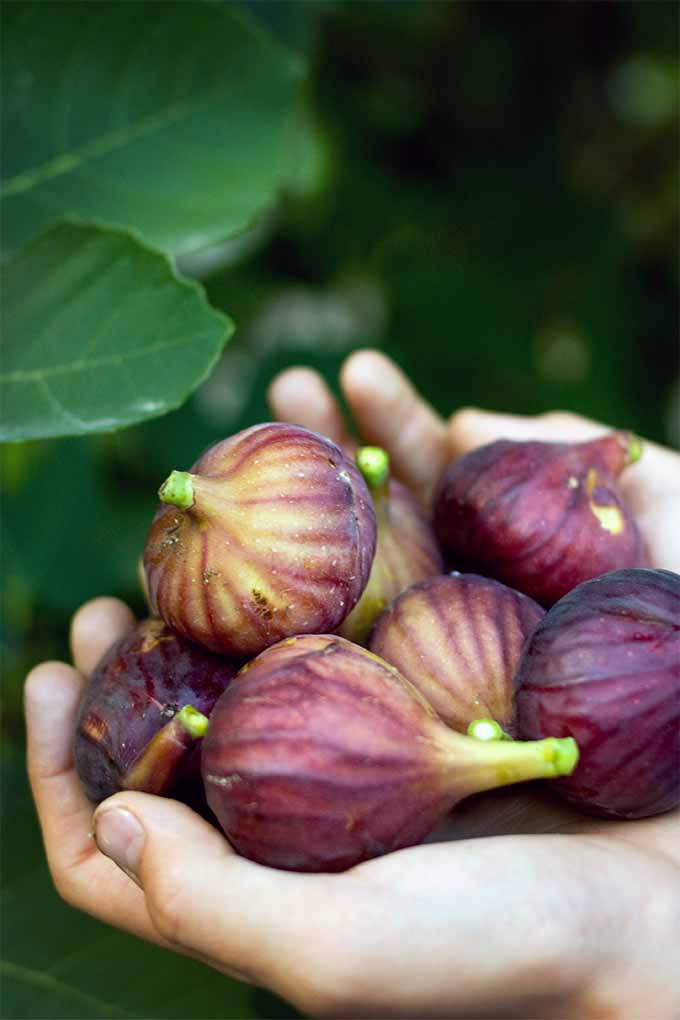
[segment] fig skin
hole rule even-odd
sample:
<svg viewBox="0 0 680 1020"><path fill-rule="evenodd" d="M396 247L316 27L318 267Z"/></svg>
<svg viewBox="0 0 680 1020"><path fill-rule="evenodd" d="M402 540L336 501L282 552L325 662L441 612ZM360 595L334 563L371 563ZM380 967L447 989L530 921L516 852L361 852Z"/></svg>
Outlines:
<svg viewBox="0 0 680 1020"><path fill-rule="evenodd" d="M615 569L650 565L639 528L618 487L617 479L624 467L640 458L641 444L628 433L613 433L593 441L577 443L524 442L500 440L470 452L447 467L437 488L434 505L434 529L449 565L457 570L475 572L498 579L549 607L579 583Z"/></svg>
<svg viewBox="0 0 680 1020"><path fill-rule="evenodd" d="M174 472L160 491L161 498L182 504L184 509L171 503L158 509L145 546L144 562L151 605L174 630L212 650L237 658L248 658L289 635L336 629L359 599L368 579L377 541L375 515L365 482L356 468L332 441L304 428L279 422L251 427L213 446L195 464L191 473Z"/></svg>
<svg viewBox="0 0 680 1020"><path fill-rule="evenodd" d="M341 871L359 862L419 842L457 801L472 793L517 781L567 773L578 759L575 743L550 740L529 744L500 740L486 742L450 731L423 697L389 663L336 635L306 635L272 646L243 668L215 705L202 748L202 769L208 803L236 851L260 863L284 869L304 871Z"/></svg>
<svg viewBox="0 0 680 1020"><path fill-rule="evenodd" d="M377 525L377 541L376 550L368 582L359 601L337 632L349 640L365 646L376 618L402 590L423 579L443 572L443 561L428 518L421 504L405 485L389 476L389 461L387 453L379 448L364 447L359 450L356 457L357 466L365 478L375 509Z"/></svg>
<svg viewBox="0 0 680 1020"><path fill-rule="evenodd" d="M182 727L172 725L180 710L188 704L204 716L209 715L219 697L236 672L236 666L175 634L159 619L147 619L138 624L113 645L95 668L86 683L77 718L74 741L74 759L77 772L89 799L96 803L121 790L131 788L158 793L174 793L182 799L194 799L202 805L202 787L200 779L200 747Z"/></svg>
<svg viewBox="0 0 680 1020"><path fill-rule="evenodd" d="M527 643L518 667L516 699L521 736L535 739L546 733L576 738L582 756L573 774L550 785L579 809L598 815L634 819L666 812L680 803L680 575L661 569L632 569L612 572L578 586L550 610Z"/></svg>
<svg viewBox="0 0 680 1020"><path fill-rule="evenodd" d="M371 634L369 648L398 669L430 702L442 719L455 730L466 733L471 722L482 717L494 719L507 734L515 736L514 676L523 646L546 612L533 600L497 581L472 574L453 573L428 579L402 592L379 617Z"/></svg>

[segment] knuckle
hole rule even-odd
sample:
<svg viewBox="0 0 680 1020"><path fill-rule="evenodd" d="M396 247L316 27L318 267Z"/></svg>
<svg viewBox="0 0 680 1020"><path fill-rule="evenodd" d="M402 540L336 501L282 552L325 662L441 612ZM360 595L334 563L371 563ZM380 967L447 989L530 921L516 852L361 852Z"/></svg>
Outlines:
<svg viewBox="0 0 680 1020"><path fill-rule="evenodd" d="M70 871L50 861L49 868L53 884L58 895L66 904L72 907L79 907L79 899L77 893L77 885Z"/></svg>
<svg viewBox="0 0 680 1020"><path fill-rule="evenodd" d="M56 891L62 900L72 907L79 909L87 909L87 904L91 898L89 894L92 885L88 878L89 865L98 854L97 848L94 841L90 841L72 857L65 856L61 854L57 856L51 847L47 846L47 858L50 874Z"/></svg>
<svg viewBox="0 0 680 1020"><path fill-rule="evenodd" d="M475 429L479 422L480 413L478 409L470 406L466 406L458 409L451 414L448 420L448 430L451 437L455 440L466 435Z"/></svg>
<svg viewBox="0 0 680 1020"><path fill-rule="evenodd" d="M561 426L565 428L571 428L584 425L587 421L582 416L573 412L564 410L555 410L543 414L539 416L542 421L555 426Z"/></svg>

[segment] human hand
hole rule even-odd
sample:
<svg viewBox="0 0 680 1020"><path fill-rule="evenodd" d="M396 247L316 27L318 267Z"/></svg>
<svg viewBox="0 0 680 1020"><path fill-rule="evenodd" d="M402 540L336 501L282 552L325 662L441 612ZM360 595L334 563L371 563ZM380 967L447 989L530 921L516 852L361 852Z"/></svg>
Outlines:
<svg viewBox="0 0 680 1020"><path fill-rule="evenodd" d="M26 684L30 775L54 881L65 900L107 922L201 960L226 973L270 987L305 1012L326 1016L579 1016L672 1017L678 1009L678 991L671 984L680 962L673 959L678 893L677 814L635 823L586 823L586 833L461 840L409 849L365 863L341 875L300 875L270 870L238 857L216 830L180 803L142 794L120 793L98 807L94 823L99 849L92 838L92 812L72 768L71 741L82 677L131 622L129 611L115 600L102 599L86 605L73 619L72 642L76 669L55 662L34 669ZM398 370L380 355L366 351L351 358L342 372L343 389L366 439L389 449L396 472L425 493L448 457L503 433L551 438L546 428L599 428L573 417L530 420L461 412L447 425L422 403ZM318 376L297 368L276 379L271 397L275 412L344 441L346 437L337 408ZM638 493L671 488L675 455L651 446L630 475L659 455L657 470L640 482ZM142 831L122 848L120 842L135 820ZM666 555L658 564L674 567Z"/></svg>

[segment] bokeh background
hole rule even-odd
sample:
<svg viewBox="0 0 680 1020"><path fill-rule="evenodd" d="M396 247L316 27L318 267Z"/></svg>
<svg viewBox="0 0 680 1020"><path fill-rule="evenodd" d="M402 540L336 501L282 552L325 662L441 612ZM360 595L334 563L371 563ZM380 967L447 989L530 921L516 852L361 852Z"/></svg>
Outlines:
<svg viewBox="0 0 680 1020"><path fill-rule="evenodd" d="M334 388L341 361L353 350L369 344L390 353L441 413L468 404L527 413L565 407L675 446L679 440L678 313L676 274L678 132L678 7L673 2L528 2L272 3L260 1L240 5L310 61L306 115L313 130L298 179L269 217L223 252L189 260L183 268L202 277L212 303L230 313L238 330L209 380L176 413L117 434L10 446L4 449L3 689L5 925L11 944L4 974L13 995L11 1016L260 1017L293 1015L285 1004L187 963L168 985L169 957L75 915L52 893L24 776L21 689L26 670L45 657L66 657L68 619L79 603L102 592L122 596L143 612L135 571L159 484L172 468L186 468L214 441L268 417L265 393L272 376L287 365L305 363L318 368Z"/></svg>

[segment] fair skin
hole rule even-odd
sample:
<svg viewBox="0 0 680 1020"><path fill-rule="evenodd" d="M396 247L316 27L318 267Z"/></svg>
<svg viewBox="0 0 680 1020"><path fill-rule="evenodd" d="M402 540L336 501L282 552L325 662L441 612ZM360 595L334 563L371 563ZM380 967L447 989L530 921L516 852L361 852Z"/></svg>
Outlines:
<svg viewBox="0 0 680 1020"><path fill-rule="evenodd" d="M677 812L637 822L611 822L578 816L547 794L517 787L466 801L428 843L362 864L341 875L304 875L267 869L237 856L217 830L179 802L138 793L118 793L94 810L80 789L71 758L71 734L83 680L110 644L132 624L130 610L116 599L99 598L79 609L71 625L74 666L53 662L37 665L26 681L29 773L54 883L67 903L128 932L197 959L229 975L273 989L306 1014L327 1017L560 1017L670 1020L679 1014L680 843ZM393 363L375 351L360 351L347 360L340 384L364 441L387 448L395 472L426 499L447 460L495 438L582 439L603 433L605 427L567 413L525 418L463 409L444 422L428 407ZM649 443L640 462L626 472L622 485L644 532L653 564L680 572L680 533L675 522L680 493L680 456ZM351 444L336 403L318 375L307 369L290 369L275 380L269 392L273 413Z"/></svg>

